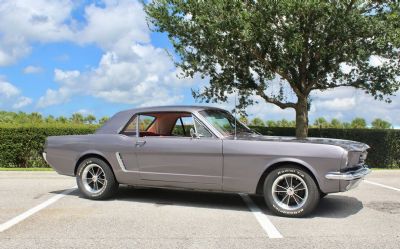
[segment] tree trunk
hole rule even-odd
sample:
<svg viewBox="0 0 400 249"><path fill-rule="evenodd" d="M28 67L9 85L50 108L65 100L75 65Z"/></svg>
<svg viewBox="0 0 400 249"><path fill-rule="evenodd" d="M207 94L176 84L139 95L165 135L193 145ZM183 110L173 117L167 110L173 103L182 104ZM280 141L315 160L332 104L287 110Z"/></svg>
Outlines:
<svg viewBox="0 0 400 249"><path fill-rule="evenodd" d="M298 101L296 105L295 112L296 110L296 137L299 139L304 139L307 137L308 133L308 106L307 97L298 97Z"/></svg>

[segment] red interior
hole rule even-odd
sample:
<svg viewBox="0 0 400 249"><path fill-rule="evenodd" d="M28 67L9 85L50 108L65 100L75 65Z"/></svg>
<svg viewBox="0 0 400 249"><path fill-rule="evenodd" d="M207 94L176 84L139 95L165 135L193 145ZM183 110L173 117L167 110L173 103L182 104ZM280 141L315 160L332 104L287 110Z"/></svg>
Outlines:
<svg viewBox="0 0 400 249"><path fill-rule="evenodd" d="M138 133L140 134L140 137L151 136L159 136L161 135L153 132L149 132L145 131L147 132L142 132Z"/></svg>

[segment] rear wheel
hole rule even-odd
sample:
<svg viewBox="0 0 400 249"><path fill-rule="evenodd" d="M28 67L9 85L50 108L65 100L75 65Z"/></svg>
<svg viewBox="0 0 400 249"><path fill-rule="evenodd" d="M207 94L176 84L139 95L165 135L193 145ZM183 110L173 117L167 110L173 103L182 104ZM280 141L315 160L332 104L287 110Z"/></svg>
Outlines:
<svg viewBox="0 0 400 249"><path fill-rule="evenodd" d="M88 158L81 162L78 168L76 177L78 186L81 192L86 198L99 200L108 198L114 195L118 189L118 185L119 185L115 179L114 175L108 164L102 160L98 158Z"/></svg>
<svg viewBox="0 0 400 249"><path fill-rule="evenodd" d="M267 205L271 211L280 216L295 217L302 217L310 213L317 205L320 198L320 192L314 180L308 172L296 166L288 166L276 169L270 172L266 178L264 184L264 197Z"/></svg>

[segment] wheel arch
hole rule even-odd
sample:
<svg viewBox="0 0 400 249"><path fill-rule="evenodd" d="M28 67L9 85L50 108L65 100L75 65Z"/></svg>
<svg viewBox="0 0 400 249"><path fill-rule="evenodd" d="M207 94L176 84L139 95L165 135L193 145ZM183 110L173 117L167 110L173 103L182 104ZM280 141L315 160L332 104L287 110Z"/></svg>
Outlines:
<svg viewBox="0 0 400 249"><path fill-rule="evenodd" d="M318 181L316 177L316 173L312 167L304 161L296 159L283 159L272 162L268 165L267 166L259 179L257 184L255 193L258 194L262 194L263 192L264 181L270 172L278 168L290 165L296 166L304 170L308 173L309 173L315 182L320 192L320 186Z"/></svg>
<svg viewBox="0 0 400 249"><path fill-rule="evenodd" d="M86 159L94 157L102 160L107 164L113 173L115 178L115 174L113 168L109 162L103 154L99 152L94 151L90 151L90 152L83 153L76 161L74 169L74 174L76 177L77 171L77 170L82 161L86 160Z"/></svg>

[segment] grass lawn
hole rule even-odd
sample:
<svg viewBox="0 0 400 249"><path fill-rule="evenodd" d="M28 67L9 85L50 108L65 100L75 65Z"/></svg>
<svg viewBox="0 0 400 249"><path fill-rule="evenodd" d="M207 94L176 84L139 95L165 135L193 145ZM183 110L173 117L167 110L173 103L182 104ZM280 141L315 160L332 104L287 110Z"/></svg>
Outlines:
<svg viewBox="0 0 400 249"><path fill-rule="evenodd" d="M55 171L51 168L8 168L0 167L0 171Z"/></svg>

